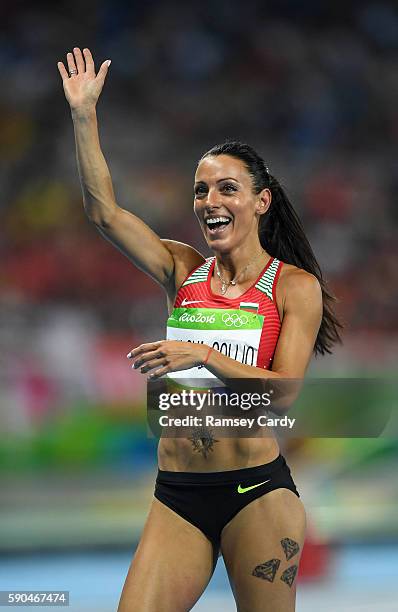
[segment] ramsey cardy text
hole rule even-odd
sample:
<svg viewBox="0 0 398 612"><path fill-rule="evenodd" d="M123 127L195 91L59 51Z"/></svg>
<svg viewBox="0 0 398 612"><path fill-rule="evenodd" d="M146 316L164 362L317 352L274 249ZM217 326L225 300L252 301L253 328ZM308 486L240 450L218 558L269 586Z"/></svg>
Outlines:
<svg viewBox="0 0 398 612"><path fill-rule="evenodd" d="M163 427L201 427L205 426L210 427L246 427L250 429L256 424L259 427L284 427L290 429L294 426L296 419L285 416L281 417L269 417L262 414L256 418L249 418L237 417L233 418L227 417L217 417L210 415L202 417L188 415L181 418L173 417L166 415L159 416L159 425Z"/></svg>

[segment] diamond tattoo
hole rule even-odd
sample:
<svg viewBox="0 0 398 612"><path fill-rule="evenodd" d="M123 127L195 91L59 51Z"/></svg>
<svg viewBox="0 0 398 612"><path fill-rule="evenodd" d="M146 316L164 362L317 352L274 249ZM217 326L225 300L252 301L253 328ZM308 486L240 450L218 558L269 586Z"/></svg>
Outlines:
<svg viewBox="0 0 398 612"><path fill-rule="evenodd" d="M272 559L268 561L255 567L252 573L252 575L268 581L273 583L275 576L280 564L280 559Z"/></svg>

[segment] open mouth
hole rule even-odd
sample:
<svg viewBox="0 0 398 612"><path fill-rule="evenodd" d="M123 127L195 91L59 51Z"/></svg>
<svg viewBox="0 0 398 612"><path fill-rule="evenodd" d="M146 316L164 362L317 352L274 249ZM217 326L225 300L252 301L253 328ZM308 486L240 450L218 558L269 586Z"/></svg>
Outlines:
<svg viewBox="0 0 398 612"><path fill-rule="evenodd" d="M214 217L210 218L210 217L205 220L205 224L210 234L217 234L223 232L228 226L232 222L231 218L223 216L218 217Z"/></svg>

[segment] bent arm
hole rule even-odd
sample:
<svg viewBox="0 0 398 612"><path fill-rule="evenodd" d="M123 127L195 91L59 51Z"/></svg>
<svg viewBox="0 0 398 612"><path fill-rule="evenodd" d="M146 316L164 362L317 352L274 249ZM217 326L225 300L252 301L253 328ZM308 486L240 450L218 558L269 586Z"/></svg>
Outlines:
<svg viewBox="0 0 398 612"><path fill-rule="evenodd" d="M322 318L322 295L319 283L315 277L302 270L297 269L288 273L280 284L281 300L283 304L283 319L280 334L274 356L272 370L266 370L240 363L216 351L211 351L206 368L228 385L229 380L253 378L257 379L255 386L245 385L253 391L266 392L272 392L272 404L268 410L278 415L285 415L298 397L302 387L303 379L312 355L315 342ZM237 380L233 382L242 390L247 390L243 384Z"/></svg>
<svg viewBox="0 0 398 612"><path fill-rule="evenodd" d="M283 304L283 320L280 334L274 357L272 371L241 363L204 344L174 340L161 340L154 343L143 344L133 349L127 357L135 359L133 367L141 367L141 372L145 373L154 370L149 377L155 379L171 372L184 370L203 365L220 380L229 386L238 385L245 379L255 379L254 385L260 384L260 390L264 390L273 381L272 388L277 390L280 401L279 405L273 404L277 409L289 407L296 398L311 357L322 318L322 293L318 280L312 275L296 268L285 275L280 283L278 303ZM287 378L290 384L285 385ZM280 380L280 385L274 386Z"/></svg>
<svg viewBox="0 0 398 612"><path fill-rule="evenodd" d="M267 390L272 385L273 399L271 411L278 414L285 413L297 398L302 386L302 380L309 364L322 318L322 295L319 283L315 277L304 271L296 269L288 274L282 284L284 313L280 334L273 361L272 370L265 370L240 363L216 351L211 352L206 367L218 378L228 383L228 379L249 378L255 378L261 380L261 391Z"/></svg>
<svg viewBox="0 0 398 612"><path fill-rule="evenodd" d="M297 398L301 390L304 376L312 354L322 318L322 293L318 280L312 275L297 268L288 272L280 282L277 289L278 303L283 305L283 320L278 342L274 356L272 371L241 363L204 344L174 340L161 340L155 343L143 344L135 348L128 354L128 358L134 359L133 368L141 368L142 373L153 372L148 376L152 381L166 374L205 365L207 369L232 390L243 393L270 393L271 404L267 410L279 416L286 414Z"/></svg>

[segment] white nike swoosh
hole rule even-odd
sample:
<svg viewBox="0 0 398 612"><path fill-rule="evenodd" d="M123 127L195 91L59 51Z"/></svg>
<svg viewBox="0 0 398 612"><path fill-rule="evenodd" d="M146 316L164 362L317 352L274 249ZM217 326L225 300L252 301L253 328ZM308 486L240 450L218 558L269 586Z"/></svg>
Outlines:
<svg viewBox="0 0 398 612"><path fill-rule="evenodd" d="M188 301L184 298L182 302L181 301L181 306L184 306L190 304L198 303L202 303L206 300L200 300Z"/></svg>

